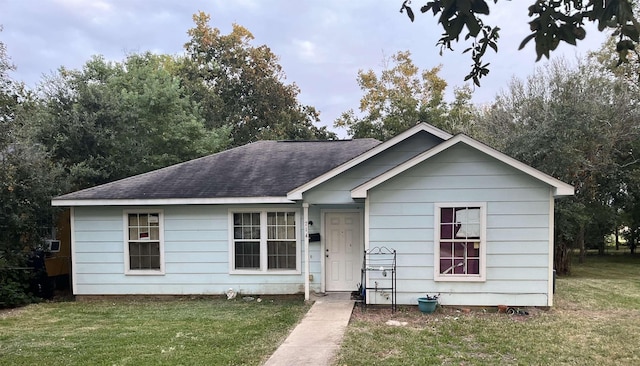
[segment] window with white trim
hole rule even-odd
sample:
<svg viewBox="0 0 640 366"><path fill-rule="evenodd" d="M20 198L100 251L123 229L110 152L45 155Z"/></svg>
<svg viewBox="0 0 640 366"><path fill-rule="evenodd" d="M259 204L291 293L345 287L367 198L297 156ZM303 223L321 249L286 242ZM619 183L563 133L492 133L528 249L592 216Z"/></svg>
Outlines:
<svg viewBox="0 0 640 366"><path fill-rule="evenodd" d="M253 210L244 212L230 212L230 219L232 224L231 247L232 272L293 271L299 271L300 253L299 240L297 230L297 213L293 211L263 210Z"/></svg>
<svg viewBox="0 0 640 366"><path fill-rule="evenodd" d="M128 274L162 274L164 270L163 255L163 233L162 212L158 211L140 212L135 212L127 211L124 215L124 219L126 228L125 235L125 272Z"/></svg>
<svg viewBox="0 0 640 366"><path fill-rule="evenodd" d="M486 250L485 217L486 213L485 204L457 204L436 204L435 221L435 280L441 280L480 281L484 280Z"/></svg>

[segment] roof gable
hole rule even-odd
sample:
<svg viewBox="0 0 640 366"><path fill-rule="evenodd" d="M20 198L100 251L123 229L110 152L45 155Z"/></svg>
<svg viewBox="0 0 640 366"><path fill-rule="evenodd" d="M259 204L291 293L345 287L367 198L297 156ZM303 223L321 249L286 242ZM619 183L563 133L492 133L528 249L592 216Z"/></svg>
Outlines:
<svg viewBox="0 0 640 366"><path fill-rule="evenodd" d="M351 190L351 197L355 199L358 198L366 198L369 190L403 172L456 145L461 143L471 147L500 161L532 177L545 183L554 188L554 196L565 196L574 194L574 187L548 175L515 159L463 134L459 134L452 138L399 165Z"/></svg>
<svg viewBox="0 0 640 366"><path fill-rule="evenodd" d="M431 125L424 123L420 123L379 145L348 161L340 165L318 177L299 186L287 193L287 198L291 200L301 200L303 197L303 193L354 167L359 164L381 153L415 135L419 133L426 132L442 140L446 140L451 139L452 135Z"/></svg>

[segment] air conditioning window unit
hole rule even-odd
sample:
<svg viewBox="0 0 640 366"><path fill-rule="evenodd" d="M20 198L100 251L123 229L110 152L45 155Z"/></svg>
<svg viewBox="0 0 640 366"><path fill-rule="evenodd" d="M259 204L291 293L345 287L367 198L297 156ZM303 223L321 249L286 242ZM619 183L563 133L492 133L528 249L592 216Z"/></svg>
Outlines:
<svg viewBox="0 0 640 366"><path fill-rule="evenodd" d="M46 240L45 241L45 248L50 252L59 252L60 250L60 241L58 240L52 240L48 239Z"/></svg>

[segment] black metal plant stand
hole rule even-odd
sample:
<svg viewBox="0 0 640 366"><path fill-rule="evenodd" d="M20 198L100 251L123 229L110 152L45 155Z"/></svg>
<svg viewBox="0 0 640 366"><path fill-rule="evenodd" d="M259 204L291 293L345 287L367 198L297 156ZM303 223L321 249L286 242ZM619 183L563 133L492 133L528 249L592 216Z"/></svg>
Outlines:
<svg viewBox="0 0 640 366"><path fill-rule="evenodd" d="M387 298L391 300L391 308L394 313L397 308L396 250L383 247L374 247L364 251L363 264L361 274L362 308L364 309L367 304L367 292L372 290L378 293L387 294Z"/></svg>

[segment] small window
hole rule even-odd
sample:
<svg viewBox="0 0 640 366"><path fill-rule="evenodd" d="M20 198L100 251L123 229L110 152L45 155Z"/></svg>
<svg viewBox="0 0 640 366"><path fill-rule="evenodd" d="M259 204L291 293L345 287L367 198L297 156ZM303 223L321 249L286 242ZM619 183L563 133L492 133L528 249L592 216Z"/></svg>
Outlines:
<svg viewBox="0 0 640 366"><path fill-rule="evenodd" d="M162 214L159 212L127 212L125 214L126 228L127 226L125 251L126 259L126 273L131 274L158 274L163 272L163 262L162 223Z"/></svg>
<svg viewBox="0 0 640 366"><path fill-rule="evenodd" d="M230 218L232 222L231 257L233 261L231 271L237 273L246 273L244 271L253 271L258 272L269 271L273 272L280 271L299 271L300 252L297 229L297 214L293 211L261 211L235 212L230 213Z"/></svg>
<svg viewBox="0 0 640 366"><path fill-rule="evenodd" d="M435 265L436 271L435 276L436 280L484 280L485 252L484 216L485 212L484 204L480 205L446 205L436 205L436 218L435 257L436 261Z"/></svg>

